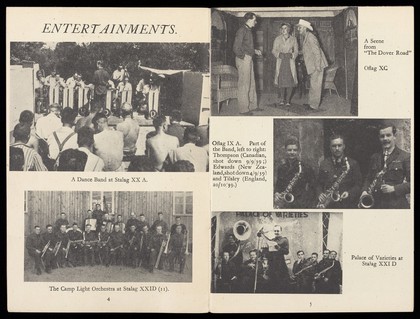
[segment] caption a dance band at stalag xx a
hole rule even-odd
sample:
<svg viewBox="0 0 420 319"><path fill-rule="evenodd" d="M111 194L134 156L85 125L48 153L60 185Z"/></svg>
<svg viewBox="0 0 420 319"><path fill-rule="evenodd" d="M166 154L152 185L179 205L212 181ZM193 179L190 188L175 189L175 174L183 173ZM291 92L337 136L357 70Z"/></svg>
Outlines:
<svg viewBox="0 0 420 319"><path fill-rule="evenodd" d="M359 167L359 163L345 154L345 139L343 135L332 135L329 139L329 146L332 154L319 163L319 176L315 176L313 168L298 158L301 152L299 140L295 137L289 137L284 144L286 155L278 169L274 197L274 207L279 208L349 208L400 209L409 208L409 203L406 195L410 194L410 154L396 146L396 138L397 128L390 122L385 122L378 128L378 138L382 148L382 152L373 154L370 159L367 176L363 179Z"/></svg>
<svg viewBox="0 0 420 319"><path fill-rule="evenodd" d="M273 228L274 236L271 238L267 236L268 231L264 231L263 226L256 234L256 248L249 251L247 260L243 251L249 243L251 225L247 221L239 220L233 225L233 234L228 234L226 242L223 246L220 255L213 264L212 275L212 291L218 293L297 293L340 294L342 287L342 271L341 264L337 257L337 251L324 248L322 257L320 260L317 252L306 252L300 249L296 252L297 258L290 270L284 257L291 252L288 238L282 235L282 226L276 223Z"/></svg>
<svg viewBox="0 0 420 319"><path fill-rule="evenodd" d="M114 221L108 213L103 212L99 204L93 212L89 209L81 230L76 221L70 226L65 213L61 213L54 225L47 224L43 233L39 225L34 226L33 233L26 238L26 249L34 261L37 275L41 275L43 270L47 273L51 273L54 269L70 267L91 266L123 266L135 268L142 267L152 273L155 269L175 271L175 265L180 273L184 273L186 258L189 253L189 240L187 227L181 223L181 217L177 216L173 225L169 228L163 217L163 213L158 213L158 217L150 227L143 213L139 215L139 220L133 212L124 224L121 214Z"/></svg>

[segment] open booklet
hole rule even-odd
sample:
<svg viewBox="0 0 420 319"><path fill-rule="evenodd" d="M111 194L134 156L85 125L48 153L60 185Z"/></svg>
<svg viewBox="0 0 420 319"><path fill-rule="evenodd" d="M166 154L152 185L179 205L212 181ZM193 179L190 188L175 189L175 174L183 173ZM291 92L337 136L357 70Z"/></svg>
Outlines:
<svg viewBox="0 0 420 319"><path fill-rule="evenodd" d="M278 312L412 311L414 302L414 173L410 168L414 161L414 12L413 7L338 7L216 8L7 8L7 63L7 255L8 311L15 312Z"/></svg>

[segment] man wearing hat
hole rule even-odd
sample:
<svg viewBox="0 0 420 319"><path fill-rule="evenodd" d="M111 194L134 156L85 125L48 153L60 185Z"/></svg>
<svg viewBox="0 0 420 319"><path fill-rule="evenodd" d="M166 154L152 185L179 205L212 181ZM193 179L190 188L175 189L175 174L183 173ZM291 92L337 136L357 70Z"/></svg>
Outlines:
<svg viewBox="0 0 420 319"><path fill-rule="evenodd" d="M308 102L306 106L310 109L318 109L321 101L322 86L324 69L328 66L327 60L320 46L319 42L313 33L307 30L314 31L311 25L307 20L300 19L297 27L298 31L301 36L302 50L304 60L308 74L310 78L310 86Z"/></svg>
<svg viewBox="0 0 420 319"><path fill-rule="evenodd" d="M257 18L255 14L251 12L247 12L244 17L245 23L238 30L235 37L233 48L236 57L235 58L236 66L238 70L238 106L240 114L247 115L252 115L251 111L257 107L257 98L253 65L253 60L252 58L254 54L261 56L262 55L261 51L254 48L252 29L257 24Z"/></svg>

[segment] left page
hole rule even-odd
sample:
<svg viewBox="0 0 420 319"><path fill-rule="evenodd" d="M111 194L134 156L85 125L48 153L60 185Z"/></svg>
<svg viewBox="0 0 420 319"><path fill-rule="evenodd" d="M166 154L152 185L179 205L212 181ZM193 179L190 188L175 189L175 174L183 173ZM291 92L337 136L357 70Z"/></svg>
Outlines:
<svg viewBox="0 0 420 319"><path fill-rule="evenodd" d="M7 8L7 41L6 45L7 109L7 243L8 311L13 312L208 312L209 274L198 270L206 269L210 259L208 238L210 202L208 163L208 143L210 104L209 41L210 13L208 9L130 8Z"/></svg>

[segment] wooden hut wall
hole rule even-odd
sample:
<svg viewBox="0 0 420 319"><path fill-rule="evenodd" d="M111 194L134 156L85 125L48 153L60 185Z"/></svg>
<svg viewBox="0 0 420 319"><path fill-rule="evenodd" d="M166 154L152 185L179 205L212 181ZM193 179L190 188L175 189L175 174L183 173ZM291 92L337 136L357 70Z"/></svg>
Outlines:
<svg viewBox="0 0 420 319"><path fill-rule="evenodd" d="M60 218L60 213L65 212L70 223L77 222L82 223L87 211L90 207L90 200L91 196L89 191L28 191L27 196L27 204L26 213L27 215L25 233L31 232L35 225L39 225L43 231L47 224L54 224L57 219Z"/></svg>

